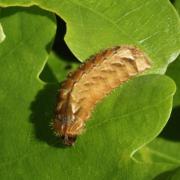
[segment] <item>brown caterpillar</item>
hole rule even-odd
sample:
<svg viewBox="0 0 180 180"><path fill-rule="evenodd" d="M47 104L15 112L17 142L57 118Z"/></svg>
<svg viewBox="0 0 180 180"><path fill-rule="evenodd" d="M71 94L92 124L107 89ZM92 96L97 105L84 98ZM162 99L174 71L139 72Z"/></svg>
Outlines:
<svg viewBox="0 0 180 180"><path fill-rule="evenodd" d="M83 64L73 73L68 76L67 80L63 83L59 93L58 100L55 113L55 117L52 124L56 135L61 136L65 145L73 145L76 139L77 135L81 134L82 130L84 129L85 123L91 115L91 113L96 104L101 100L115 88L128 80L132 77L150 68L150 64L149 59L142 51L135 47L131 46L119 46L117 47L109 48L99 53L92 57Z"/></svg>

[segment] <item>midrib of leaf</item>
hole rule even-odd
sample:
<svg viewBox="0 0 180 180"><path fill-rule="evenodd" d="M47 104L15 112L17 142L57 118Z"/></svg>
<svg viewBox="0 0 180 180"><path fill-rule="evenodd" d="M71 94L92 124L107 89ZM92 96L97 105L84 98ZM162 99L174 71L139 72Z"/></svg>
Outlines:
<svg viewBox="0 0 180 180"><path fill-rule="evenodd" d="M116 24L119 23L122 19L131 14L143 8L143 6L147 5L151 2L150 1L146 1L146 3L144 3L138 6L138 7L131 10L122 15L120 18L115 21Z"/></svg>
<svg viewBox="0 0 180 180"><path fill-rule="evenodd" d="M155 155L165 159L168 160L172 161L172 162L180 165L180 160L176 159L173 157L163 153L151 148L147 149L153 154L155 154Z"/></svg>

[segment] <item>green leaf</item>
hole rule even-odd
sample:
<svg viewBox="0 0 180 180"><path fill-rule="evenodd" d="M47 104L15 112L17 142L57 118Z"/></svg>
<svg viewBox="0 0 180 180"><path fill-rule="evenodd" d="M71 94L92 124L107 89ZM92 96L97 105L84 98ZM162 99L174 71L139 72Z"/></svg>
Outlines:
<svg viewBox="0 0 180 180"><path fill-rule="evenodd" d="M176 60L176 61L171 64L170 65L167 70L166 74L172 78L175 82L177 87L177 89L176 93L174 97L174 107L176 107L180 105L180 78L179 80L180 72L179 73L180 65L180 55ZM180 13L180 1L176 0L174 3L175 6L178 12Z"/></svg>
<svg viewBox="0 0 180 180"><path fill-rule="evenodd" d="M65 20L67 25L67 32L65 38L65 40L72 51L82 62L91 55L97 52L101 49L121 44L131 44L136 45L143 49L151 58L153 62L153 67L150 72L164 73L167 67L167 65L175 59L179 53L180 41L180 20L175 10L170 3L169 0L136 0L122 1L116 0L102 0L98 1L92 0L91 1L87 0L53 0L49 1L45 0L19 0L15 2L12 0L0 0L0 6L18 5L23 6L37 5L47 10L54 12Z"/></svg>
<svg viewBox="0 0 180 180"><path fill-rule="evenodd" d="M178 0L176 0L174 4L174 5L176 8L179 14L180 14L180 1Z"/></svg>
<svg viewBox="0 0 180 180"><path fill-rule="evenodd" d="M179 142L174 142L170 140L165 139L161 137L158 138L149 144L145 147L140 150L136 156L136 157L140 159L144 162L157 162L174 163L179 165L180 167L180 157L179 153L177 153L179 150Z"/></svg>
<svg viewBox="0 0 180 180"><path fill-rule="evenodd" d="M22 163L26 158L26 153L31 151L31 147L36 148L33 144L37 144L32 139L34 133L33 128L33 124L29 121L30 113L31 115L30 105L38 91L43 86L37 77L37 75L42 68L47 58L55 31L55 20L53 15L38 8L33 7L28 9L22 8L13 8L1 9L1 22L7 39L0 45L0 70L1 74L0 79L0 118L1 122L0 133L0 140L1 144L0 153L0 179L15 179L19 177L23 178L23 175L18 167L20 164L23 172L27 167L30 171L30 164L27 163L24 167ZM30 173L32 177L31 172L27 172L26 178ZM8 168L11 173L7 172ZM12 171L10 169L11 166Z"/></svg>
<svg viewBox="0 0 180 180"><path fill-rule="evenodd" d="M161 137L162 138L159 137L152 141L153 142L144 147L134 155L134 158L140 162L147 163L162 164L177 164L175 167L161 173L154 179L156 180L170 180L168 179L178 180L180 176L180 157L178 151L179 153L179 143L178 141L174 142L172 140L168 140Z"/></svg>
<svg viewBox="0 0 180 180"><path fill-rule="evenodd" d="M160 163L174 163L179 165L175 168L171 170L164 172L158 176L157 175L156 180L170 180L168 179L179 180L180 178L180 157L178 152L180 151L180 142L179 144L180 138L179 131L180 125L179 121L180 115L179 107L180 103L180 92L179 90L180 86L180 82L179 78L180 74L179 72L180 66L180 57L168 67L166 74L170 76L176 83L177 87L177 89L176 93L174 97L174 108L171 115L170 119L166 125L160 136L161 137L156 138L149 144L138 151L134 156L135 159L139 161L149 163L153 162ZM178 11L180 8L179 3L180 1L176 0L175 5Z"/></svg>
<svg viewBox="0 0 180 180"><path fill-rule="evenodd" d="M168 68L167 72L166 74L172 78L176 83L177 87L177 91L174 97L174 107L177 106L179 106L180 104L180 88L179 90L180 86L180 78L179 80L180 74L180 70L179 72L180 68L180 57L178 58L177 59L177 60L171 64L170 65Z"/></svg>
<svg viewBox="0 0 180 180"><path fill-rule="evenodd" d="M156 177L156 180L167 180L171 179L175 180L179 180L180 176L180 154L178 153L180 150L180 133L179 135L180 123L179 121L180 117L180 94L179 89L180 85L179 76L180 60L179 58L169 66L167 73L170 76L174 79L176 83L178 88L174 97L174 108L171 114L171 116L168 122L165 127L161 133L160 137L154 139L152 142L141 149L134 155L134 158L139 161L149 163L170 163L177 164L177 166L173 169L166 171L162 173Z"/></svg>
<svg viewBox="0 0 180 180"><path fill-rule="evenodd" d="M180 151L180 136L179 132L180 124L179 120L180 116L180 111L179 107L180 103L180 93L179 89L180 85L179 76L180 60L179 57L176 61L171 64L168 68L167 75L169 75L175 81L177 86L177 90L175 95L173 99L174 99L174 108L171 114L170 120L168 122L162 132L160 136L160 137L154 139L152 142L141 149L136 153L135 152L134 158L139 161L149 163L170 163L177 164L177 167L168 171L164 172L156 177L156 180L167 180L171 179L175 180L179 180L180 176L180 156L178 152Z"/></svg>

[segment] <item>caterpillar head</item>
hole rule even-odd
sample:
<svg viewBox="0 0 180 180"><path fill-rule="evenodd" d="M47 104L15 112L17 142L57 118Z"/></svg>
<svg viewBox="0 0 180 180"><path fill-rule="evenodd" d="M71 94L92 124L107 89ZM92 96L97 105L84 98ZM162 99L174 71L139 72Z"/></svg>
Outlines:
<svg viewBox="0 0 180 180"><path fill-rule="evenodd" d="M63 122L58 119L57 119L52 123L52 127L56 136L60 137L62 140L64 145L70 146L74 145L75 141L76 141L77 133L74 129L74 131L72 131L73 129L73 125L75 124L71 123Z"/></svg>
<svg viewBox="0 0 180 180"><path fill-rule="evenodd" d="M75 141L76 141L76 137L78 136L74 135L69 135L65 134L67 135L62 135L61 137L63 141L64 144L68 146L70 146L74 145Z"/></svg>

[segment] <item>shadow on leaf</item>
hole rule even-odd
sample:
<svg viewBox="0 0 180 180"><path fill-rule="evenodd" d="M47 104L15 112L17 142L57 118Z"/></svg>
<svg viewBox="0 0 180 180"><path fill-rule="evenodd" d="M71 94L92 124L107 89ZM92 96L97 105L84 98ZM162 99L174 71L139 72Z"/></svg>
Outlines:
<svg viewBox="0 0 180 180"><path fill-rule="evenodd" d="M53 118L54 114L54 110L56 102L59 86L59 84L47 84L49 85L45 85L43 89L38 92L35 99L31 104L30 108L32 112L30 116L30 121L34 124L35 134L35 135L38 140L47 142L50 146L65 148L65 147L62 143L60 138L55 136L53 133L53 131L50 126L50 124Z"/></svg>
<svg viewBox="0 0 180 180"><path fill-rule="evenodd" d="M67 45L64 39L64 38L66 31L66 23L58 16L56 16L57 24L57 29L55 38L54 42L53 47L52 46L54 53L55 51L56 55L58 55L61 60L65 60L71 62L79 62L75 56L73 54Z"/></svg>
<svg viewBox="0 0 180 180"><path fill-rule="evenodd" d="M155 180L168 180L172 178L173 178L174 175L180 171L180 168L175 168L175 169L168 171L165 172L160 174L153 179Z"/></svg>
<svg viewBox="0 0 180 180"><path fill-rule="evenodd" d="M180 135L179 131L180 127L180 106L179 106L175 108L174 108L171 114L171 116L167 124L164 129L160 135L160 137L170 140L175 141L180 141Z"/></svg>

